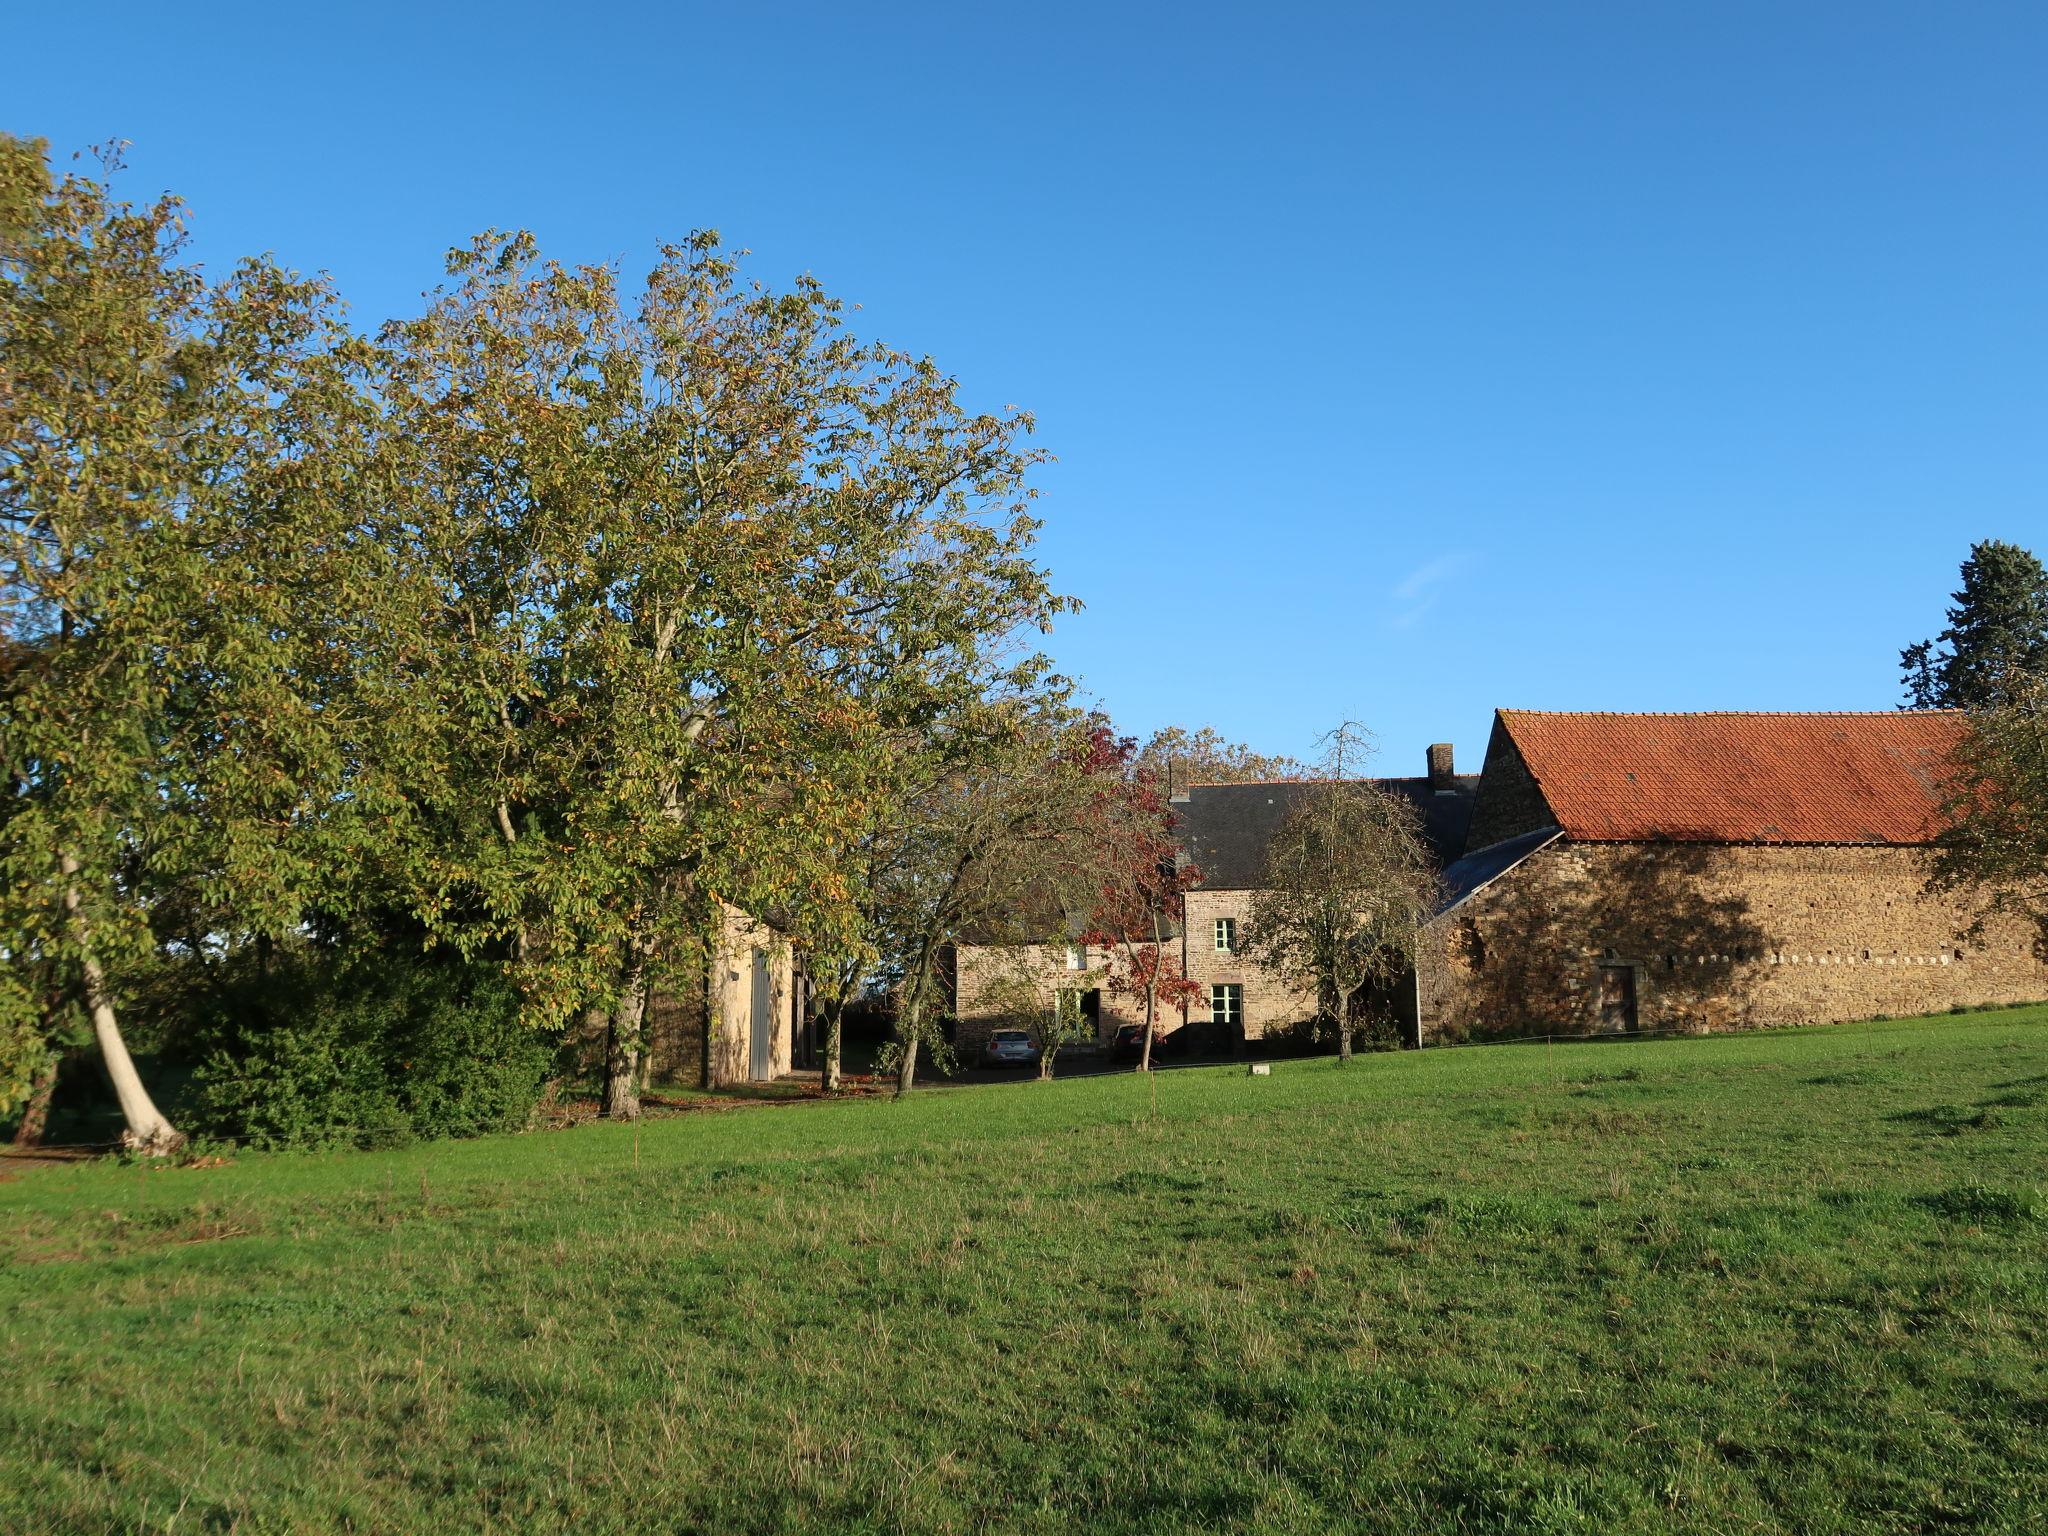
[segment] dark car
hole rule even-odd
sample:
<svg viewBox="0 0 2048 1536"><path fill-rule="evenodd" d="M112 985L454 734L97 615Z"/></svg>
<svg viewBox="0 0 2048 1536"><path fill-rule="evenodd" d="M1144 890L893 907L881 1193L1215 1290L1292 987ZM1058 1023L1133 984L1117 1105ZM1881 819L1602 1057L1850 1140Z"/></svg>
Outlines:
<svg viewBox="0 0 2048 1536"><path fill-rule="evenodd" d="M1112 1059L1117 1062L1137 1063L1143 1060L1144 1054L1145 1026L1141 1024L1127 1024L1118 1027L1112 1043ZM1155 1031L1152 1044L1152 1056L1155 1061L1161 1056L1164 1035Z"/></svg>

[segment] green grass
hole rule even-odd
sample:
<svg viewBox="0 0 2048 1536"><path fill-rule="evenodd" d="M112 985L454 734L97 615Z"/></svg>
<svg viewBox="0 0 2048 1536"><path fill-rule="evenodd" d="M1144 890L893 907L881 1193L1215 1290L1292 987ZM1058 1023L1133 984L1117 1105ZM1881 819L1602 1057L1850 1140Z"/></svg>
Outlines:
<svg viewBox="0 0 2048 1536"><path fill-rule="evenodd" d="M771 1107L379 1154L256 1157L213 1169L63 1168L1 1183L0 1527L10 1531L1374 1531L2040 1531L2048 1488L2048 1008L1781 1034L1605 1045L1524 1046L1279 1064L1269 1079L1223 1069L931 1092L906 1101Z"/></svg>

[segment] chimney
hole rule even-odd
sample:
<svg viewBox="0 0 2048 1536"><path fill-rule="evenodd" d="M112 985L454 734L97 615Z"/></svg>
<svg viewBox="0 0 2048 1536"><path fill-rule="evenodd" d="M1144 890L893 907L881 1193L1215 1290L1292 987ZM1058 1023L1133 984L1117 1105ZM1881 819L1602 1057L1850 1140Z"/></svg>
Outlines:
<svg viewBox="0 0 2048 1536"><path fill-rule="evenodd" d="M1427 747L1427 761L1428 777L1431 789L1439 793L1453 791L1455 787L1454 746L1450 743L1435 743Z"/></svg>

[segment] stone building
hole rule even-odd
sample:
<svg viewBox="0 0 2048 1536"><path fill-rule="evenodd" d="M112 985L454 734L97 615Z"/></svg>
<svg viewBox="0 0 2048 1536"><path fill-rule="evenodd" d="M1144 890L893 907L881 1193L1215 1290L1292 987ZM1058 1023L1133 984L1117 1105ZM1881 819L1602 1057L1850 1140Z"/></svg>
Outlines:
<svg viewBox="0 0 2048 1536"><path fill-rule="evenodd" d="M721 903L719 927L701 973L692 967L687 984L656 990L649 999L642 1077L646 1083L709 1088L773 1079L810 1064L810 985L792 943L778 928L728 903ZM603 1060L604 1030L601 1021L586 1026L576 1044L586 1069L595 1072Z"/></svg>
<svg viewBox="0 0 2048 1536"><path fill-rule="evenodd" d="M1931 845L1940 828L1943 774L1966 720L1951 712L1630 714L1499 711L1480 775L1457 775L1448 747L1430 747L1427 775L1376 782L1415 803L1442 869L1446 895L1398 1001L1411 1045L1523 1035L1738 1028L1911 1015L2048 998L2048 968L2026 923L1990 915L1976 940L1965 936L1984 909L1977 898L1928 892ZM1286 1032L1314 1013L1313 1000L1239 954L1237 940L1273 834L1308 786L1297 783L1195 785L1173 796L1179 842L1204 877L1188 894L1184 930L1170 939L1207 1002L1160 1027L1203 1026L1204 1044L1218 1047ZM1063 990L1080 999L1104 1040L1137 1016L1100 986L1108 956L1057 935L1024 943L960 946L959 1041L974 1048L994 1023L1050 1013Z"/></svg>
<svg viewBox="0 0 2048 1536"><path fill-rule="evenodd" d="M1726 1028L1828 1022L2048 998L2048 971L2025 924L1992 917L1978 943L1962 937L1982 909L1975 900L1928 893L1930 845L1940 828L1942 778L1965 719L1951 712L1636 714L1501 711L1496 715L1463 856L1446 867L1446 903L1427 934L1408 1013L1412 1041L1427 1044L1513 1034Z"/></svg>
<svg viewBox="0 0 2048 1536"><path fill-rule="evenodd" d="M1189 785L1170 796L1181 853L1199 869L1201 880L1187 893L1185 922L1168 934L1186 976L1204 988L1204 1003L1155 1021L1162 1036L1193 1023L1206 1046L1225 1047L1289 1031L1315 1014L1315 1000L1268 969L1247 961L1237 946L1250 899L1261 879L1268 842L1310 786L1296 781ZM1120 1025L1142 1023L1142 1009L1103 985L1113 958L1101 947L1082 944L1077 922L1058 933L1060 919L1049 915L1019 926L1023 934L984 934L954 949L956 1043L964 1050L978 1049L992 1027L1050 1019L1056 1007L1076 1008L1095 1023L1095 1043L1107 1043ZM1437 858L1447 863L1462 851L1479 777L1456 774L1450 746L1429 748L1424 775L1374 780L1380 787L1413 802Z"/></svg>
<svg viewBox="0 0 2048 1536"><path fill-rule="evenodd" d="M1208 1023L1218 1045L1285 1033L1316 1014L1316 999L1264 966L1248 962L1237 947L1253 893L1261 886L1268 844L1312 784L1282 782L1192 786L1173 797L1177 839L1202 878L1187 894L1181 958L1184 973L1206 990ZM1480 778L1456 773L1451 746L1440 744L1428 748L1426 775L1374 780L1379 788L1408 800L1415 808L1432 851L1443 864L1463 852Z"/></svg>

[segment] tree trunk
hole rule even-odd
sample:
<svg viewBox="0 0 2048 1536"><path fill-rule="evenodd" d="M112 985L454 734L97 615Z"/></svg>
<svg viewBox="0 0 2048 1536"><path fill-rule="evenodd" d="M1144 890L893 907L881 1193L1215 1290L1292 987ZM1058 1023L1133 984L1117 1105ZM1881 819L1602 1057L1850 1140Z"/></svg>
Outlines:
<svg viewBox="0 0 2048 1536"><path fill-rule="evenodd" d="M53 1054L36 1075L13 1139L14 1146L27 1148L41 1145L58 1077L60 1059Z"/></svg>
<svg viewBox="0 0 2048 1536"><path fill-rule="evenodd" d="M844 996L835 996L827 1002L824 1012L825 1033L821 1071L821 1085L826 1094L840 1091L842 1075L842 1026L845 1001Z"/></svg>
<svg viewBox="0 0 2048 1536"><path fill-rule="evenodd" d="M66 854L60 866L67 882L62 900L80 952L84 994L96 1038L127 1125L121 1142L125 1147L155 1157L173 1152L184 1140L153 1103L136 1070L122 1036L103 973L92 947L92 935L75 886L69 882L79 873L77 860Z"/></svg>
<svg viewBox="0 0 2048 1536"><path fill-rule="evenodd" d="M1336 1016L1339 1064L1347 1064L1352 1058L1352 1031L1349 1013L1349 1002L1353 993L1339 990L1337 994Z"/></svg>
<svg viewBox="0 0 2048 1536"><path fill-rule="evenodd" d="M641 1108L638 1070L646 999L644 972L637 962L630 970L619 998L611 1012L607 1036L606 1071L601 1113L605 1118L630 1120L639 1118Z"/></svg>
<svg viewBox="0 0 2048 1536"><path fill-rule="evenodd" d="M917 1002L910 1002L905 1005L903 1021L899 1026L899 1038L901 1049L897 1075L896 1095L900 1097L908 1093L913 1085L921 1031L921 1005Z"/></svg>
<svg viewBox="0 0 2048 1536"><path fill-rule="evenodd" d="M1142 1045L1140 1069L1147 1072L1151 1071L1151 1060L1154 1041L1157 984L1156 979L1148 981L1146 997L1145 1028ZM1155 974L1158 962L1156 952L1154 958Z"/></svg>

